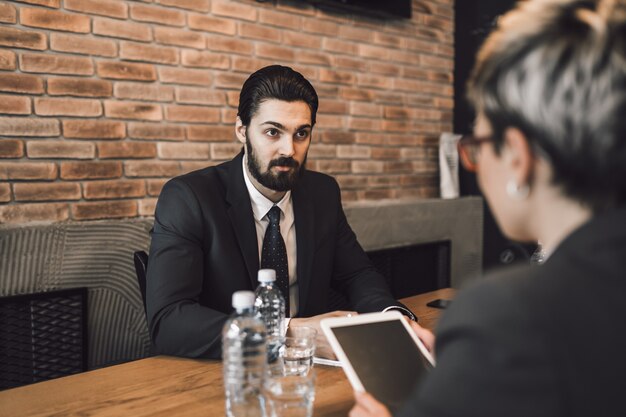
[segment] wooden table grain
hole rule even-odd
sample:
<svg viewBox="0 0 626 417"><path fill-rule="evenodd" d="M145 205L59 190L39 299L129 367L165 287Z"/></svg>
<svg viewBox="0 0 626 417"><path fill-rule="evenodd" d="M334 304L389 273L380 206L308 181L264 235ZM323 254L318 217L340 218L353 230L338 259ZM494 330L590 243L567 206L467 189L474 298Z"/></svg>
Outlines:
<svg viewBox="0 0 626 417"><path fill-rule="evenodd" d="M156 356L119 365L8 390L0 391L0 416L23 417L48 416L134 416L160 416L211 417L224 415L224 396L222 380L222 367L220 361L187 359L165 356ZM317 375L314 416L326 417L345 416L353 404L353 395L351 387L342 370L338 368L316 365ZM442 310L426 307L427 302L437 298L453 298L454 289L444 289L401 300L418 315L422 326L433 329Z"/></svg>

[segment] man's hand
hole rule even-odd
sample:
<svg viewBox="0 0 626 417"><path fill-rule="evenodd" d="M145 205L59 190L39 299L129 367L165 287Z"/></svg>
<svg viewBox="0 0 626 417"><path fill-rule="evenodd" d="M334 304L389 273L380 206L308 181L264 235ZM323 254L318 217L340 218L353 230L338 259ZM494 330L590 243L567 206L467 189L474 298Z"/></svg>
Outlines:
<svg viewBox="0 0 626 417"><path fill-rule="evenodd" d="M428 351L434 356L435 337L433 333L429 330L422 327L417 323L409 320L408 321L411 327L414 332L423 343Z"/></svg>
<svg viewBox="0 0 626 417"><path fill-rule="evenodd" d="M301 326L305 326L313 328L317 331L315 356L323 358L337 360L320 326L320 322L322 319L334 317L345 317L351 315L357 315L358 313L351 311L335 311L332 312L307 318L295 318L290 320L287 332L287 337L290 337L290 329Z"/></svg>
<svg viewBox="0 0 626 417"><path fill-rule="evenodd" d="M392 417L390 412L383 404L379 402L371 395L367 393L363 393L355 392L355 397L356 403L349 413L349 417Z"/></svg>

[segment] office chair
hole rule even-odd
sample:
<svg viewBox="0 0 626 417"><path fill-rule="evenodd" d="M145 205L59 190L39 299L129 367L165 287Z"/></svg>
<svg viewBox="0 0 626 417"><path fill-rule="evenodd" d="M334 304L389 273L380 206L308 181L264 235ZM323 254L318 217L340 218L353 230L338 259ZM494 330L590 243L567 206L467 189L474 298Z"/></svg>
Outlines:
<svg viewBox="0 0 626 417"><path fill-rule="evenodd" d="M144 310L147 315L146 302L146 280L148 260L148 254L144 251L136 251L133 255L134 263L137 279L139 286L143 302Z"/></svg>

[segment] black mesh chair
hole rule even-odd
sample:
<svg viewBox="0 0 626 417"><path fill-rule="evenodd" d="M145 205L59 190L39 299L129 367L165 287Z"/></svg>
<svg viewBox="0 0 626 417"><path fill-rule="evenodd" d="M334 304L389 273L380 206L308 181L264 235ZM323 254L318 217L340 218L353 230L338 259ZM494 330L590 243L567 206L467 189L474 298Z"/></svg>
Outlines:
<svg viewBox="0 0 626 417"><path fill-rule="evenodd" d="M0 389L7 389L77 373L87 370L87 288L77 288L50 292L3 297L0 298Z"/></svg>
<svg viewBox="0 0 626 417"><path fill-rule="evenodd" d="M134 263L138 282L144 306L144 310L147 314L146 305L146 280L148 260L148 254L144 251L136 251L133 255Z"/></svg>

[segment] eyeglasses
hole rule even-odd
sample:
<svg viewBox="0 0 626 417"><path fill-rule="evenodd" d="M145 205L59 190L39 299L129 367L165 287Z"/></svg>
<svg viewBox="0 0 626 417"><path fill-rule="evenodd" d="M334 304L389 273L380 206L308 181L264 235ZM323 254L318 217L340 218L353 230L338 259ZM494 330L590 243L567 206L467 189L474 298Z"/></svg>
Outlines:
<svg viewBox="0 0 626 417"><path fill-rule="evenodd" d="M490 142L494 139L491 136L487 137L476 137L472 135L465 135L458 141L457 146L461 161L465 169L471 172L476 172L478 163L478 157L480 144L486 142Z"/></svg>

